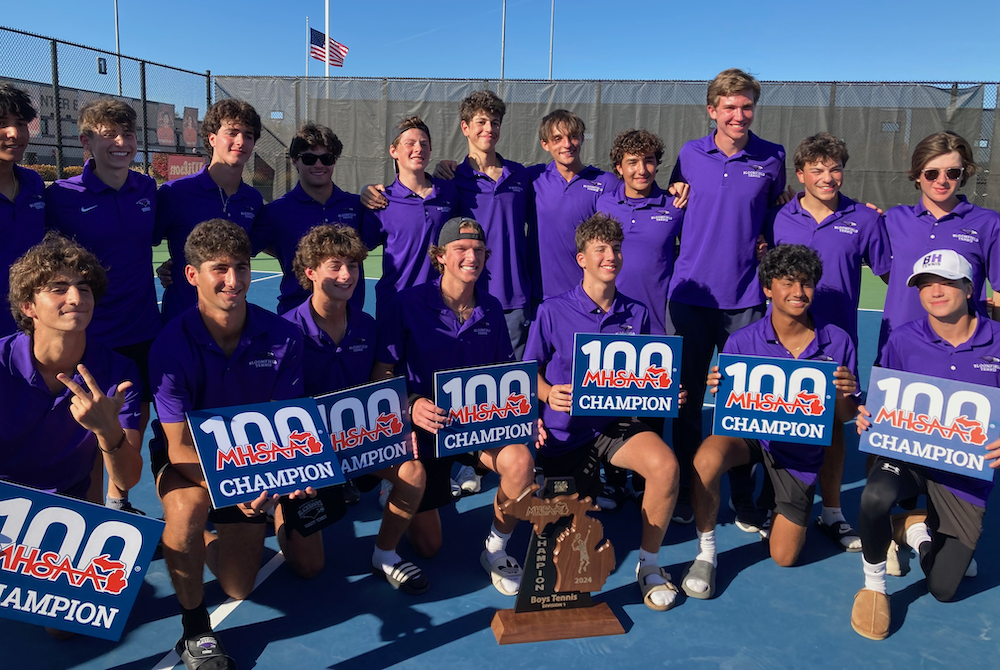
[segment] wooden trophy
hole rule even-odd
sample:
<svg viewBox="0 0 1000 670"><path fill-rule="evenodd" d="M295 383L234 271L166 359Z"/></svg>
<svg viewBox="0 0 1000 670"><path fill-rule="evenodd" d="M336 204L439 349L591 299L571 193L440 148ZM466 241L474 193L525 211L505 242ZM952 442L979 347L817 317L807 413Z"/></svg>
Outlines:
<svg viewBox="0 0 1000 670"><path fill-rule="evenodd" d="M498 610L493 618L491 627L499 644L505 644L622 634L625 630L606 602L592 603L590 593L601 589L615 565L614 551L611 542L603 539L603 525L587 513L600 509L588 498L580 500L577 493L566 494L576 486L571 479L546 479L544 498L534 495L540 486L533 485L524 491L518 499L504 502L504 512L532 523L533 531L524 566L523 578L514 609Z"/></svg>

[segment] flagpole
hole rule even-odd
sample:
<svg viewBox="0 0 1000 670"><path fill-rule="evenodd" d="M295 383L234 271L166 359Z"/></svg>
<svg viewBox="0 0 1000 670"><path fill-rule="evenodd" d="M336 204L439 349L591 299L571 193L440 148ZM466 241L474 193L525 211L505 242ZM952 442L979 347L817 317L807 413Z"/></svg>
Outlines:
<svg viewBox="0 0 1000 670"><path fill-rule="evenodd" d="M330 4L329 0L326 0L325 5L325 75L328 79L330 75Z"/></svg>
<svg viewBox="0 0 1000 670"><path fill-rule="evenodd" d="M306 62L305 75L307 79L309 76L309 68L311 56L311 36L309 22L309 18L307 15L306 20Z"/></svg>
<svg viewBox="0 0 1000 670"><path fill-rule="evenodd" d="M501 56L500 79L503 80L504 78L505 44L505 32L506 10L506 0L503 0L502 5L502 16L501 39Z"/></svg>
<svg viewBox="0 0 1000 670"><path fill-rule="evenodd" d="M549 80L552 80L553 47L554 35L555 0L552 0L551 5L550 34L549 64Z"/></svg>

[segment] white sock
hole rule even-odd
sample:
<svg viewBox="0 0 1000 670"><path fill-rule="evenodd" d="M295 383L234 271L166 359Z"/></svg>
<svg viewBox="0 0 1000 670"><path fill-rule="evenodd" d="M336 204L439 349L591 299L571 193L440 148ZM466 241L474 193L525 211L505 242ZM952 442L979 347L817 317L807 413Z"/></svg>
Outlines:
<svg viewBox="0 0 1000 670"><path fill-rule="evenodd" d="M715 534L715 529L706 532L696 531L699 545L699 552L695 560L699 560L709 562L715 567L717 567L717 554ZM686 588L699 593L705 593L709 588L709 584L700 579L688 578L685 583Z"/></svg>
<svg viewBox="0 0 1000 670"><path fill-rule="evenodd" d="M830 526L842 522L847 522L841 507L829 507L823 506L822 509L821 517L823 525Z"/></svg>
<svg viewBox="0 0 1000 670"><path fill-rule="evenodd" d="M922 543L931 541L928 529L925 523L916 523L907 528L905 536L907 545L919 554L919 548Z"/></svg>
<svg viewBox="0 0 1000 670"><path fill-rule="evenodd" d="M390 574L395 565L402 561L401 558L395 550L381 550L376 546L373 551L372 562L373 567L382 569L386 574Z"/></svg>
<svg viewBox="0 0 1000 670"><path fill-rule="evenodd" d="M886 593L886 585L885 581L886 571L886 561L875 564L870 563L863 559L863 566L865 577L865 588L869 590L884 594Z"/></svg>
<svg viewBox="0 0 1000 670"><path fill-rule="evenodd" d="M115 498L108 495L106 498L105 506L112 509L123 510L128 504L129 500L127 490L121 498Z"/></svg>
<svg viewBox="0 0 1000 670"><path fill-rule="evenodd" d="M492 526L489 534L485 542L485 548L489 555L491 562L498 556L502 555L506 555L506 545L511 536L511 533L502 533L496 529L495 522Z"/></svg>
<svg viewBox="0 0 1000 670"><path fill-rule="evenodd" d="M674 601L676 597L676 592L672 590L663 590L653 593L651 596L652 601L657 605L662 607L671 605ZM637 567L637 571L642 568L650 566L658 567L658 553L645 551L641 547L639 550L639 562ZM654 572L645 577L645 583L648 585L657 585L669 583L658 572Z"/></svg>

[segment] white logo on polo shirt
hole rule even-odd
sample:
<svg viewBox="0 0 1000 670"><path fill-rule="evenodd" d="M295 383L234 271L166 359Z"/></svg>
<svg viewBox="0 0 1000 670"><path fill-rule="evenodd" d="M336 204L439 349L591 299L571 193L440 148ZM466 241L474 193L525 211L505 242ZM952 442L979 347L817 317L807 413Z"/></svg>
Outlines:
<svg viewBox="0 0 1000 670"><path fill-rule="evenodd" d="M369 346L363 338L359 338L356 344L353 344L348 347L348 350L354 353L358 353L367 350Z"/></svg>
<svg viewBox="0 0 1000 670"><path fill-rule="evenodd" d="M248 362L248 366L260 369L265 368L276 368L278 364L277 356L271 351L265 351L257 354Z"/></svg>
<svg viewBox="0 0 1000 670"><path fill-rule="evenodd" d="M583 185L584 189L594 192L602 192L603 190L600 184L596 183L587 183Z"/></svg>
<svg viewBox="0 0 1000 670"><path fill-rule="evenodd" d="M668 222L674 219L665 211L661 210L661 213L652 216L649 218L653 221L662 222Z"/></svg>
<svg viewBox="0 0 1000 670"><path fill-rule="evenodd" d="M1000 358L995 356L987 355L981 357L983 362L977 362L973 364L974 368L983 372L994 373L1000 371Z"/></svg>
<svg viewBox="0 0 1000 670"><path fill-rule="evenodd" d="M523 191L523 187L519 184L513 184L509 186L509 190L514 193L520 193Z"/></svg>
<svg viewBox="0 0 1000 670"><path fill-rule="evenodd" d="M473 329L474 333L481 336L485 336L490 334L491 330L487 325L483 327L478 327Z"/></svg>
<svg viewBox="0 0 1000 670"><path fill-rule="evenodd" d="M141 212L147 212L151 211L151 204L150 200L146 198L142 198L135 203L141 207Z"/></svg>
<svg viewBox="0 0 1000 670"><path fill-rule="evenodd" d="M356 212L351 211L346 211L341 213L337 215L338 220L343 221L354 220L357 216Z"/></svg>
<svg viewBox="0 0 1000 670"><path fill-rule="evenodd" d="M84 213L91 211L99 206L97 205L92 205L94 206L86 207L81 207L81 212Z"/></svg>
<svg viewBox="0 0 1000 670"><path fill-rule="evenodd" d="M978 236L979 234L977 230L969 228L963 228L958 232L953 234L953 238L968 243L978 243L980 240Z"/></svg>
<svg viewBox="0 0 1000 670"><path fill-rule="evenodd" d="M742 171L744 175L753 178L763 178L767 177L767 173L763 171L763 166L759 165L753 165L750 169Z"/></svg>
<svg viewBox="0 0 1000 670"><path fill-rule="evenodd" d="M452 210L450 206L437 206L436 208L438 212L444 213L448 213Z"/></svg>
<svg viewBox="0 0 1000 670"><path fill-rule="evenodd" d="M44 201L38 200L40 201L32 202L29 206L30 208L35 209L44 209L45 205ZM35 196L39 198L41 197L39 196Z"/></svg>
<svg viewBox="0 0 1000 670"><path fill-rule="evenodd" d="M242 213L241 214L244 218L251 219L251 220L255 219L255 213L251 210L247 211L240 212Z"/></svg>
<svg viewBox="0 0 1000 670"><path fill-rule="evenodd" d="M834 226L834 229L839 232L852 235L860 232L857 228L857 224L852 221L846 221Z"/></svg>

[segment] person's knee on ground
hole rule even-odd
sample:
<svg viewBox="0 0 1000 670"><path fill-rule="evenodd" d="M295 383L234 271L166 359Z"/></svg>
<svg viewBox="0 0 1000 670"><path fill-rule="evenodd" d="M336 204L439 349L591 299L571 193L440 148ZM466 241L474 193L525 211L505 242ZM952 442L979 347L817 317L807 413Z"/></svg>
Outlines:
<svg viewBox="0 0 1000 670"><path fill-rule="evenodd" d="M433 558L441 549L443 542L443 536L440 517L437 509L418 513L414 516L407 531L409 541L415 553L422 558Z"/></svg>
<svg viewBox="0 0 1000 670"><path fill-rule="evenodd" d="M774 514L769 540L770 555L773 561L780 567L792 567L797 561L805 542L806 528L796 524L780 514Z"/></svg>
<svg viewBox="0 0 1000 670"><path fill-rule="evenodd" d="M311 579L316 577L323 569L325 565L325 556L321 532L316 532L309 536L304 536L297 530L288 531L287 527L284 521L284 510L280 504L275 508L275 533L286 561L296 574L303 579Z"/></svg>

